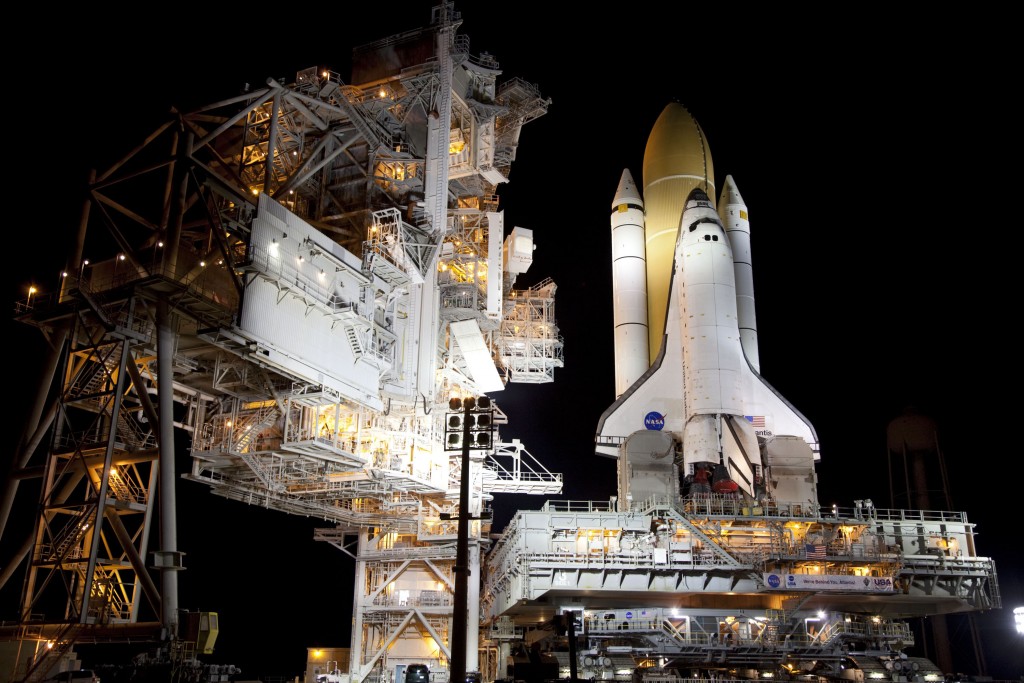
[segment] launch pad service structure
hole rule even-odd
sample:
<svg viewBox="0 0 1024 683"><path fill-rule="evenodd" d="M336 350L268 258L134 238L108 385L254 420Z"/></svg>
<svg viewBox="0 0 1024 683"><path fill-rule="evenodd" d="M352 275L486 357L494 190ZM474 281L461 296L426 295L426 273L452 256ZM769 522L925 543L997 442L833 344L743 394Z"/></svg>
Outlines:
<svg viewBox="0 0 1024 683"><path fill-rule="evenodd" d="M433 10L430 25L355 48L350 81L317 66L190 112L175 112L120 162L94 175L59 291L35 293L17 306L16 319L40 330L52 352L2 499L0 534L19 534L16 553L0 570L0 589L11 590L16 569L25 570L19 620L0 629L7 680L36 681L74 664L74 644L153 641L179 671L196 666L216 635L216 615L180 611L176 575L185 567L176 532L175 452L186 435L192 464L185 478L224 498L332 523L315 537L356 557L349 666L331 674L350 683L401 681L410 664L427 664L436 683L449 680L451 671L480 671L483 680L576 677L619 681L681 677L858 679L848 672L885 672L890 680L932 680L938 666L903 653L914 641L906 619L998 607L994 562L975 553L973 527L962 512L878 509L865 499L849 509L820 510L816 489L817 437L810 423L759 375L748 210L729 176L717 201L710 150L697 122L681 105L669 104L651 130L641 190L625 170L612 202L616 398L597 424L595 453L618 462L618 495L609 501L547 501L540 510L518 512L500 536L491 538L489 504L498 493L558 494L563 484L516 439L502 438L507 419L498 406L506 383L549 383L564 362L552 279L516 289L532 262L534 235L528 227L506 226L495 188L508 181L523 126L545 114L550 103L533 84L503 75L493 55L472 55L457 12L446 2ZM30 482L37 515L30 531L8 526L9 513Z"/></svg>

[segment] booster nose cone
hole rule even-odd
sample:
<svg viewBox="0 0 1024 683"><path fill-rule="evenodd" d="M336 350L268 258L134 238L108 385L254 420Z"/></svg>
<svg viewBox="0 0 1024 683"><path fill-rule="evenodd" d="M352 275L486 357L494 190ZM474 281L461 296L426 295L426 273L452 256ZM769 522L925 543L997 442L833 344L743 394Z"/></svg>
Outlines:
<svg viewBox="0 0 1024 683"><path fill-rule="evenodd" d="M629 205L630 204L636 205L638 208L643 209L643 201L636 185L628 169L624 169L611 206L612 210L616 210L623 204Z"/></svg>
<svg viewBox="0 0 1024 683"><path fill-rule="evenodd" d="M724 210L725 207L731 204L738 205L745 205L744 201L738 190L736 183L731 175L727 175L724 182L722 191L718 203L720 210Z"/></svg>

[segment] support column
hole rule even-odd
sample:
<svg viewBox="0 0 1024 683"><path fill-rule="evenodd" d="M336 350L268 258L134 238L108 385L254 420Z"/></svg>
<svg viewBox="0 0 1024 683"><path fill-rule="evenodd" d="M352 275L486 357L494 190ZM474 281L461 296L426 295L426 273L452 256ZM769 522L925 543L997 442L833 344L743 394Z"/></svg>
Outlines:
<svg viewBox="0 0 1024 683"><path fill-rule="evenodd" d="M366 637L364 633L363 616L367 598L366 594L366 562L362 558L368 549L368 529L362 527L359 531L356 554L351 631L349 666L349 671L351 683L360 683L361 679L360 673L366 647Z"/></svg>
<svg viewBox="0 0 1024 683"><path fill-rule="evenodd" d="M479 644L481 571L480 566L481 555L479 543L475 538L469 549L467 599L468 605L467 613L465 671L479 671ZM455 613L456 619L459 613Z"/></svg>
<svg viewBox="0 0 1024 683"><path fill-rule="evenodd" d="M157 380L159 415L159 500L161 536L160 540L161 550L157 552L157 566L161 568L161 621L168 633L174 634L177 625L178 593L177 571L184 567L177 546L176 515L176 457L174 433L174 401L172 361L175 347L175 337L172 325L173 319L166 300L161 298L157 303L158 348L157 361L158 367Z"/></svg>

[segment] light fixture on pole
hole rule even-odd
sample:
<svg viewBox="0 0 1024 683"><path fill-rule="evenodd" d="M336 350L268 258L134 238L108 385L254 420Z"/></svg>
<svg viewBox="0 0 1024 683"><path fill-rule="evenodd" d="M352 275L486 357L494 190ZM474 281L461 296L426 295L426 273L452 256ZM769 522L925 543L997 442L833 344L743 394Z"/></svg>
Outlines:
<svg viewBox="0 0 1024 683"><path fill-rule="evenodd" d="M450 412L446 416L445 451L461 451L461 470L458 518L458 535L456 560L454 569L455 577L454 603L450 646L449 683L465 683L466 676L469 557L469 522L471 518L469 509L470 453L490 450L492 446L493 420L493 406L489 397L481 396L477 398L469 397L464 399L452 398L449 403Z"/></svg>

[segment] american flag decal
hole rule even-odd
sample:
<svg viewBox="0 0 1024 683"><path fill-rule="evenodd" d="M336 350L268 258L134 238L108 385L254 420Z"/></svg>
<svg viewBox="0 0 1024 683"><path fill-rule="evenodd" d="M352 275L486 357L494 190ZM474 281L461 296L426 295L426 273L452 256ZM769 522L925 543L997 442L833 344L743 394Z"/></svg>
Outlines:
<svg viewBox="0 0 1024 683"><path fill-rule="evenodd" d="M826 559L826 546L823 544L806 544L805 547L806 555L807 559L818 559L822 560Z"/></svg>
<svg viewBox="0 0 1024 683"><path fill-rule="evenodd" d="M748 416L750 415L744 417L750 422L753 427L760 428L765 428L765 418L763 415L757 416Z"/></svg>

